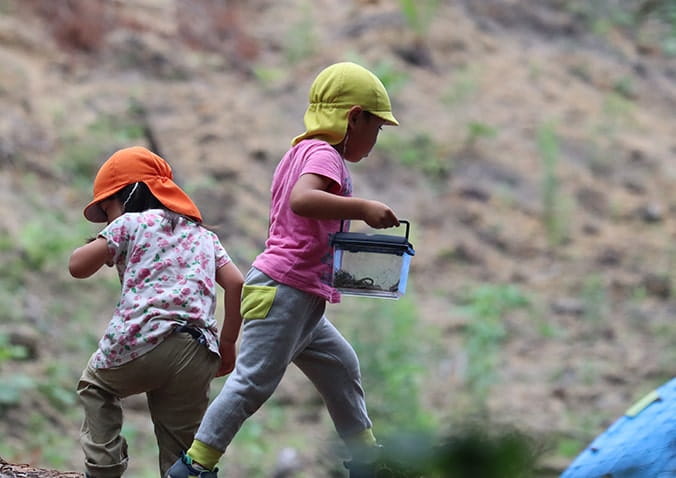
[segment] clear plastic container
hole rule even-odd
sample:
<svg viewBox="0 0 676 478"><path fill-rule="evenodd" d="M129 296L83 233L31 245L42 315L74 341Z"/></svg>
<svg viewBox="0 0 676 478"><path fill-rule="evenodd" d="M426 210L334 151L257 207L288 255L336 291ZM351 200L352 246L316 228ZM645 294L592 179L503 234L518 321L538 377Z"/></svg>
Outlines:
<svg viewBox="0 0 676 478"><path fill-rule="evenodd" d="M397 299L405 293L408 279L409 268L411 259L415 252L413 247L408 240L410 225L408 221L401 220L401 224L406 226L406 231L404 236L350 232L343 231L344 223L341 223L341 230L331 236L330 242L334 249L333 258L333 286L343 294L350 295L384 298Z"/></svg>

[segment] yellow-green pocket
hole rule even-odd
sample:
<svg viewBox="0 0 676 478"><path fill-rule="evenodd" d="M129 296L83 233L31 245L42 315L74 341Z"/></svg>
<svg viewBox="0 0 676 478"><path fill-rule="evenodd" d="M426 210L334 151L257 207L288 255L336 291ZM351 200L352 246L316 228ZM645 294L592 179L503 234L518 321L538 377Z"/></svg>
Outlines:
<svg viewBox="0 0 676 478"><path fill-rule="evenodd" d="M262 319L266 318L273 304L276 293L276 287L269 286L243 285L242 298L240 309L243 320Z"/></svg>

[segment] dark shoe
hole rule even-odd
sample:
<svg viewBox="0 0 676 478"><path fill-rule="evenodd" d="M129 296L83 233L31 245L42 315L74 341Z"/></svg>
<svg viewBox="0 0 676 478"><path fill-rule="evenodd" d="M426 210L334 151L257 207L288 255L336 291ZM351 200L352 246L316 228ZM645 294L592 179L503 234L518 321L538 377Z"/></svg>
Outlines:
<svg viewBox="0 0 676 478"><path fill-rule="evenodd" d="M193 467L192 459L184 453L181 458L174 463L167 472L166 477L164 478L217 478L217 468L212 471L205 471L199 470Z"/></svg>
<svg viewBox="0 0 676 478"><path fill-rule="evenodd" d="M349 471L349 478L376 478L381 465L380 461L382 453L382 446L379 445L372 448L364 449L361 457L355 457L350 461L343 462L345 466Z"/></svg>

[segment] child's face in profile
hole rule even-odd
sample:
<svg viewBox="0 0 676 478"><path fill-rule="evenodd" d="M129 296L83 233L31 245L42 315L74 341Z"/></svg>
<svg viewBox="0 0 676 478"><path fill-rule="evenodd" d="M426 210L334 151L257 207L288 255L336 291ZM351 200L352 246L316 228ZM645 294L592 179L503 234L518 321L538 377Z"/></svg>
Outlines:
<svg viewBox="0 0 676 478"><path fill-rule="evenodd" d="M346 160L352 162L358 162L369 154L377 140L378 134L383 126L386 122L382 119L361 109L354 117L353 121L350 122L349 135L344 153Z"/></svg>

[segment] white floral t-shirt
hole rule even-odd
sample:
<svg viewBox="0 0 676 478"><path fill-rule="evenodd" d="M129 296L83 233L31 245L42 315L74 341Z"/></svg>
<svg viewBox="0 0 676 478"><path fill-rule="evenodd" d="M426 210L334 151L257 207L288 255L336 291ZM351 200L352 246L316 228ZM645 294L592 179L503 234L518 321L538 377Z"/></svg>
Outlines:
<svg viewBox="0 0 676 478"><path fill-rule="evenodd" d="M99 235L106 239L121 280L121 296L107 328L91 361L93 368L110 368L124 364L148 352L158 345L180 325L187 325L200 330L208 348L218 355L218 340L217 323L214 316L216 304L215 271L231 261L215 233L180 216L173 230L170 221L163 210L155 209L137 213L125 213L109 224Z"/></svg>

